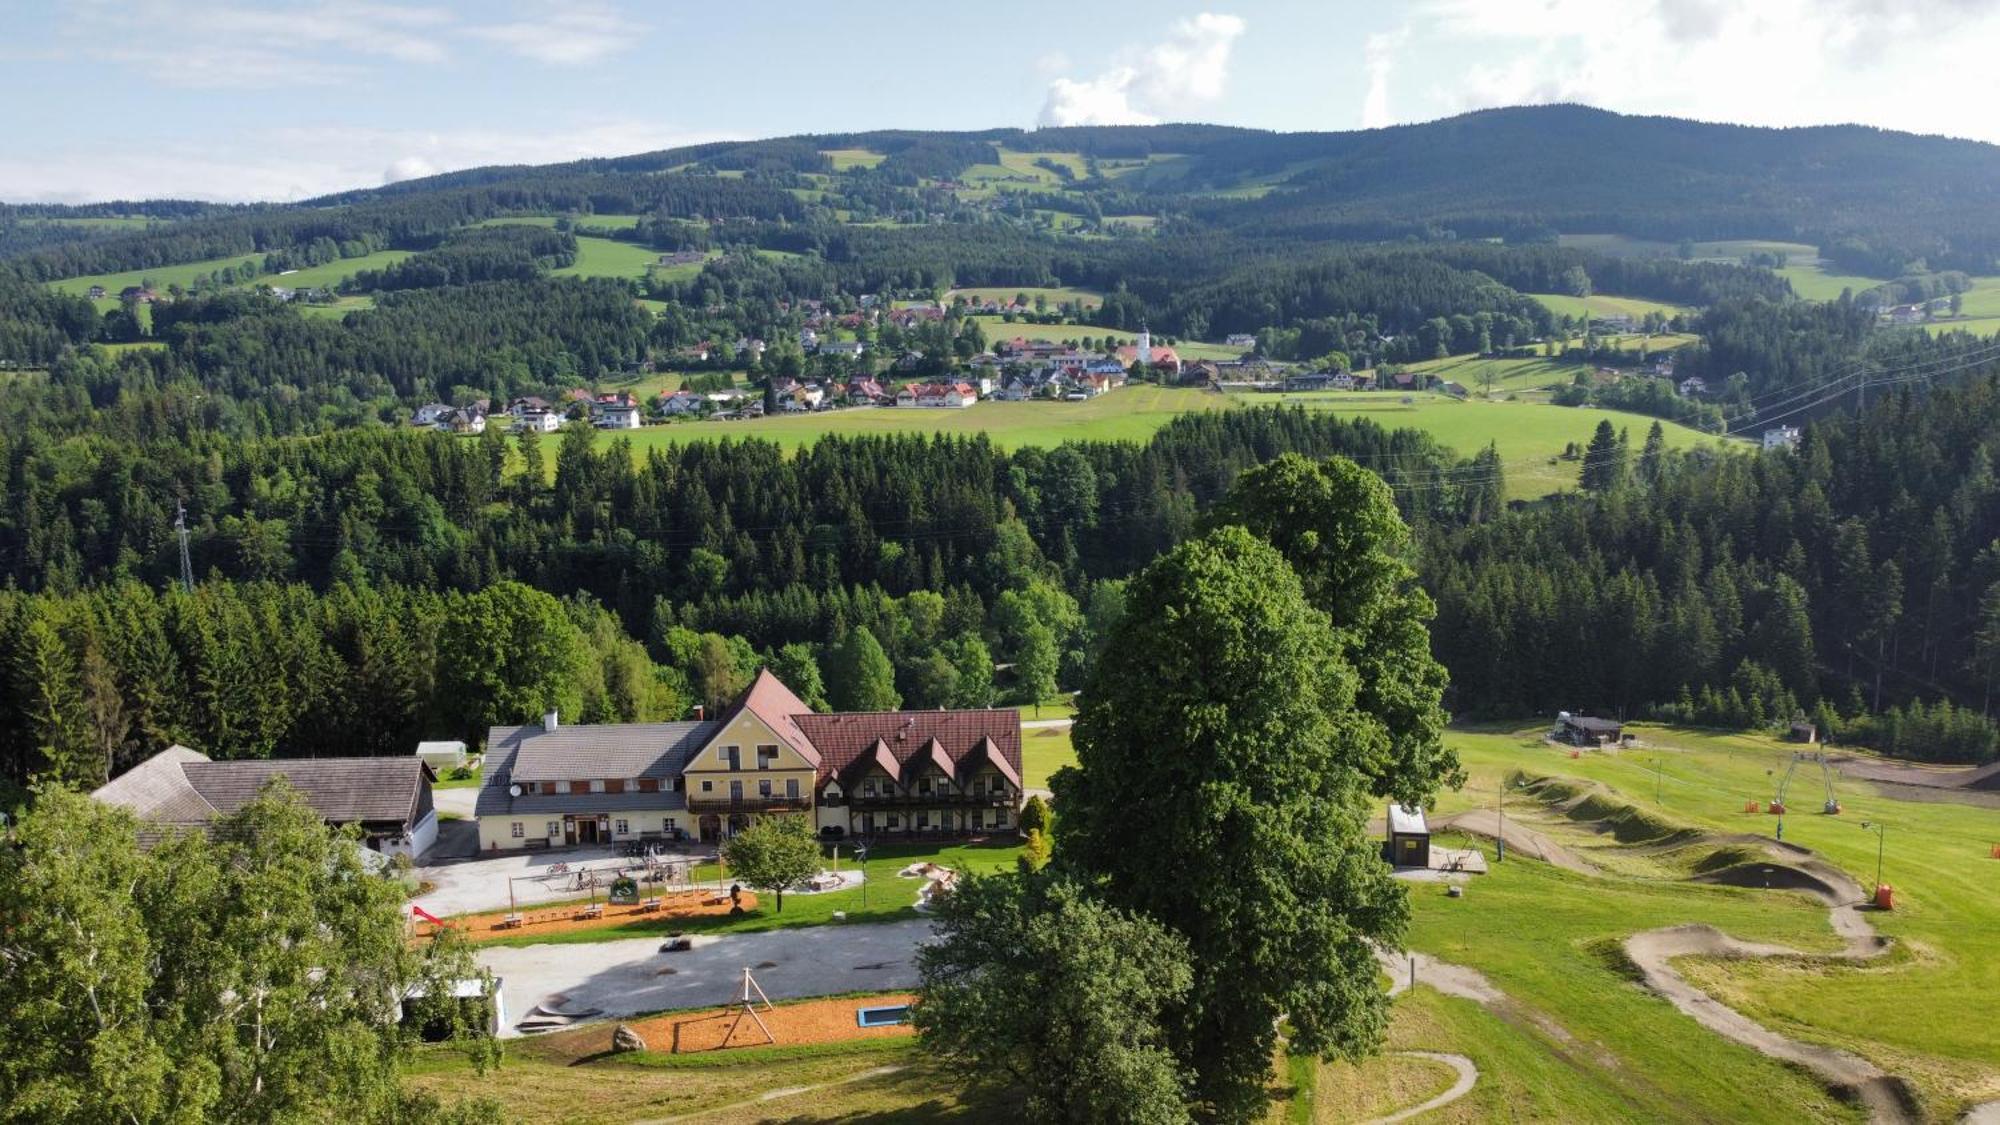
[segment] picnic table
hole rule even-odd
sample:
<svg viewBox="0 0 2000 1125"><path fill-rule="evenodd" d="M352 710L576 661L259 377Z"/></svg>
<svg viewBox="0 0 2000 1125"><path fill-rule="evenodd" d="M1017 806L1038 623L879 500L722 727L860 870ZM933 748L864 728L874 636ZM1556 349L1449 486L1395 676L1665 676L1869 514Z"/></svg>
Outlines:
<svg viewBox="0 0 2000 1125"><path fill-rule="evenodd" d="M511 913L502 918L498 928L520 928L523 924L523 916L519 913Z"/></svg>
<svg viewBox="0 0 2000 1125"><path fill-rule="evenodd" d="M603 913L603 905L598 903L592 903L583 910L582 917L586 919L596 919L601 917Z"/></svg>
<svg viewBox="0 0 2000 1125"><path fill-rule="evenodd" d="M660 909L663 904L663 898L656 896L643 899L638 905L638 910L642 912L650 912Z"/></svg>

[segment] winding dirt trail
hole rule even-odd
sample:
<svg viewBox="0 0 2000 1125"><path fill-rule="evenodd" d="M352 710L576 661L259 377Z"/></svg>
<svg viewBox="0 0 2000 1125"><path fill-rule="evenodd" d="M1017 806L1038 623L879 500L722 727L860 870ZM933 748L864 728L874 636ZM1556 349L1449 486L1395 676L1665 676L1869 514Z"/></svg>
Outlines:
<svg viewBox="0 0 2000 1125"><path fill-rule="evenodd" d="M1629 937L1623 947L1642 974L1646 985L1703 1026L1774 1059L1802 1067L1818 1077L1834 1094L1867 1107L1872 1121L1886 1124L1923 1121L1920 1103L1910 1082L1853 1053L1790 1039L1754 1021L1688 982L1673 966L1673 959L1690 956L1726 958L1796 958L1861 961L1881 955L1889 947L1862 913L1863 890L1859 883L1831 864L1793 848L1767 848L1771 861L1742 863L1698 877L1703 882L1801 891L1827 903L1832 929L1846 941L1842 951L1818 956L1780 945L1741 941L1709 925L1692 924L1649 930Z"/></svg>
<svg viewBox="0 0 2000 1125"><path fill-rule="evenodd" d="M1368 1120L1362 1125L1391 1125L1446 1106L1471 1092L1480 1076L1477 1066L1466 1056L1451 1053L1411 1050L1390 1052L1396 1056L1424 1059L1449 1065L1458 1075L1454 1084L1444 1092L1418 1105L1389 1115Z"/></svg>

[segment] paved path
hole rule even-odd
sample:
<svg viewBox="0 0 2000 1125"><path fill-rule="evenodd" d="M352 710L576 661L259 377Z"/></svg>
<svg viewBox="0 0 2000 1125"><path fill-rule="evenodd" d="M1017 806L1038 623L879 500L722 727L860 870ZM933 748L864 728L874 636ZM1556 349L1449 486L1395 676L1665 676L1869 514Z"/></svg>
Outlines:
<svg viewBox="0 0 2000 1125"><path fill-rule="evenodd" d="M723 1004L735 996L743 968L751 967L760 986L773 1000L821 996L845 992L909 989L917 985L913 951L930 933L930 922L920 919L900 922L817 926L761 933L695 936L692 951L661 954L662 935L587 943L553 943L522 947L487 946L476 951L477 962L502 979L509 1026L502 1035L517 1035L513 1027L539 1004L566 1013L598 1009L597 1020L655 1011Z"/></svg>

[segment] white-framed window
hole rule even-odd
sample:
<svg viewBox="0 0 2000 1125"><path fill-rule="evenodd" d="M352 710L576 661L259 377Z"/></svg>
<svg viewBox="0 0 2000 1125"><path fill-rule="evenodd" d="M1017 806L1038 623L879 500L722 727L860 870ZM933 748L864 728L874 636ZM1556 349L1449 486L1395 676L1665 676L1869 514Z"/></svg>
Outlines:
<svg viewBox="0 0 2000 1125"><path fill-rule="evenodd" d="M728 770L736 770L740 768L740 746L732 746L721 747L721 756Z"/></svg>
<svg viewBox="0 0 2000 1125"><path fill-rule="evenodd" d="M671 834L677 831L676 817L667 817L663 819L663 830L668 833Z"/></svg>
<svg viewBox="0 0 2000 1125"><path fill-rule="evenodd" d="M571 786L569 781L555 781L555 791L559 794L569 794Z"/></svg>
<svg viewBox="0 0 2000 1125"><path fill-rule="evenodd" d="M743 797L743 783L739 780L732 780L730 783L730 796L732 801L740 801Z"/></svg>
<svg viewBox="0 0 2000 1125"><path fill-rule="evenodd" d="M930 818L928 813L916 813L915 827L920 830L929 828L930 824Z"/></svg>
<svg viewBox="0 0 2000 1125"><path fill-rule="evenodd" d="M900 814L888 814L886 821L887 827L891 829L896 829L901 827Z"/></svg>
<svg viewBox="0 0 2000 1125"><path fill-rule="evenodd" d="M862 790L864 796L873 797L877 795L877 788L875 780L871 778L865 781Z"/></svg>
<svg viewBox="0 0 2000 1125"><path fill-rule="evenodd" d="M758 782L759 797L770 798L773 794L773 789L772 782L766 778Z"/></svg>
<svg viewBox="0 0 2000 1125"><path fill-rule="evenodd" d="M628 820L622 818L614 820L613 827L614 835L622 836L631 834Z"/></svg>
<svg viewBox="0 0 2000 1125"><path fill-rule="evenodd" d="M713 791L713 780L702 780L702 791L705 793Z"/></svg>
<svg viewBox="0 0 2000 1125"><path fill-rule="evenodd" d="M996 812L994 824L994 828L1003 828L1007 827L1008 819L1008 813L1004 810L1000 810Z"/></svg>
<svg viewBox="0 0 2000 1125"><path fill-rule="evenodd" d="M757 768L761 770L772 768L777 760L779 750L776 745L758 745L755 752Z"/></svg>
<svg viewBox="0 0 2000 1125"><path fill-rule="evenodd" d="M524 822L516 821L511 823L511 836L514 838L524 838L525 834Z"/></svg>
<svg viewBox="0 0 2000 1125"><path fill-rule="evenodd" d="M797 799L800 795L799 781L795 778L788 778L786 781L786 796L790 799Z"/></svg>
<svg viewBox="0 0 2000 1125"><path fill-rule="evenodd" d="M589 782L589 792L594 793L601 793L605 791L605 782L602 780L593 780Z"/></svg>
<svg viewBox="0 0 2000 1125"><path fill-rule="evenodd" d="M552 838L561 835L561 822L552 820L545 823L545 835Z"/></svg>

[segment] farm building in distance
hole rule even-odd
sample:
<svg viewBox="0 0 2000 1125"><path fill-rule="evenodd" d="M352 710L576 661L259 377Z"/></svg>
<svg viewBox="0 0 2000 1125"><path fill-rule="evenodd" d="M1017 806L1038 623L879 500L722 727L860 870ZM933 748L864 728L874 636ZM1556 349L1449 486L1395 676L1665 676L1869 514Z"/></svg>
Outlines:
<svg viewBox="0 0 2000 1125"><path fill-rule="evenodd" d="M1557 736L1560 740L1576 746L1592 747L1616 743L1622 738L1622 724L1615 720L1573 715L1564 712L1559 718Z"/></svg>

